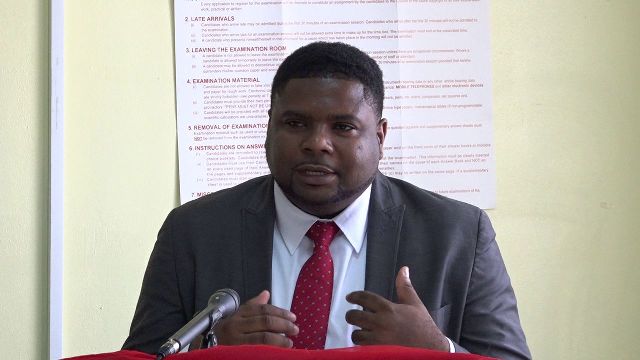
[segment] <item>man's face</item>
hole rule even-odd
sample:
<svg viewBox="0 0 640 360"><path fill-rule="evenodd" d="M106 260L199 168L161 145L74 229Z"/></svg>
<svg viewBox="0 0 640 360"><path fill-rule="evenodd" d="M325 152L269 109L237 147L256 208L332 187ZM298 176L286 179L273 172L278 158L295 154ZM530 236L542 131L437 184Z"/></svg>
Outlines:
<svg viewBox="0 0 640 360"><path fill-rule="evenodd" d="M382 154L387 125L386 120L378 118L374 110L365 99L363 86L359 81L328 78L290 79L284 89L273 97L266 142L266 156L271 173L290 201L304 211L319 217L331 217L343 210L361 194L373 180Z"/></svg>

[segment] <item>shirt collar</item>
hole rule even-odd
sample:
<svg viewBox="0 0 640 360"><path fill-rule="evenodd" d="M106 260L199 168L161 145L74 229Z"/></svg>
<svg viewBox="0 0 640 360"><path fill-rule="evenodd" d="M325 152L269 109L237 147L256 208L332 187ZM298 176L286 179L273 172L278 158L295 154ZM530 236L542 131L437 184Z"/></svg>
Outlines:
<svg viewBox="0 0 640 360"><path fill-rule="evenodd" d="M278 184L274 180L274 195L276 211L276 226L280 233L290 254L295 252L308 230L319 218L301 210L289 201ZM332 219L340 229L356 253L360 252L366 235L367 221L367 217L371 192L371 184L366 189L359 197L340 213Z"/></svg>

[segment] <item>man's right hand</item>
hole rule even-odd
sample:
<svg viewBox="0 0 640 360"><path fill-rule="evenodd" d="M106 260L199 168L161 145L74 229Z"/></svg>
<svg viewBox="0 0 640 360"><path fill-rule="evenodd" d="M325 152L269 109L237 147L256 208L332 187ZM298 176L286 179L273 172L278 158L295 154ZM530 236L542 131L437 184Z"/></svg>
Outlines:
<svg viewBox="0 0 640 360"><path fill-rule="evenodd" d="M232 316L219 322L215 330L218 344L225 345L256 344L263 344L291 348L294 344L288 336L294 336L298 334L299 330L295 324L296 316L287 310L268 304L270 296L269 291L265 290L239 307L239 310Z"/></svg>

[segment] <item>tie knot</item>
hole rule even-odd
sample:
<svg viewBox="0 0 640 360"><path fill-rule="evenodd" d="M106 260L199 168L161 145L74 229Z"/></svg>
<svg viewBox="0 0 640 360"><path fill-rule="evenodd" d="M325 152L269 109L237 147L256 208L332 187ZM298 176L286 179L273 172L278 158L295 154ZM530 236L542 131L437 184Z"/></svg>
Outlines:
<svg viewBox="0 0 640 360"><path fill-rule="evenodd" d="M326 246L328 247L331 242L340 229L333 221L327 222L316 221L309 229L306 234L314 243L316 247L321 246Z"/></svg>

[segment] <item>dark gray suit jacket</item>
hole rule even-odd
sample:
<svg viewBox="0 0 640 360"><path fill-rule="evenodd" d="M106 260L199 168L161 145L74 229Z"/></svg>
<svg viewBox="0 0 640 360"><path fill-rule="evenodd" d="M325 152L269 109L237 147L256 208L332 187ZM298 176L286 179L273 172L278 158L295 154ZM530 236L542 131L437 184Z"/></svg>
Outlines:
<svg viewBox="0 0 640 360"><path fill-rule="evenodd" d="M456 345L456 351L469 352L506 359L529 359L530 355L519 320L515 297L487 215L476 207L423 190L403 181L378 174L373 183L368 220L365 289L395 301L395 277L400 267L406 265L410 267L412 284L439 327ZM148 264L129 336L123 347L152 353L199 310L205 307L211 294L221 288L232 288L238 291L242 302L271 287L272 240L275 220L272 176L264 176L190 202L173 210L168 216L160 231Z"/></svg>

